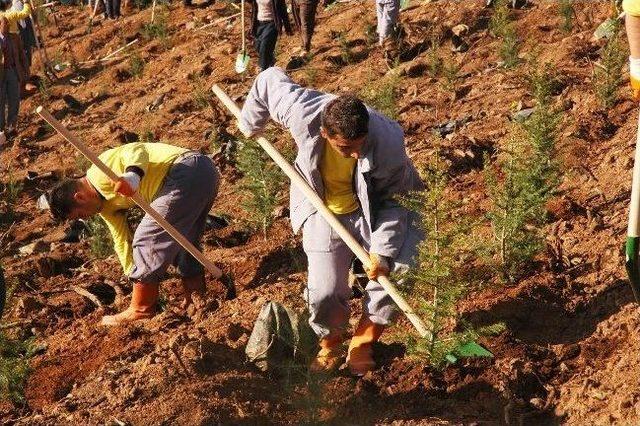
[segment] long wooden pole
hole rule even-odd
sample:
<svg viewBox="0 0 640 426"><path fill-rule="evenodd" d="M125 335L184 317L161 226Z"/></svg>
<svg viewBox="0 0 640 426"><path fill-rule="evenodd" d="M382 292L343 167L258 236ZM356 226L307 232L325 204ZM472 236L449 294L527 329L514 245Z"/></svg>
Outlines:
<svg viewBox="0 0 640 426"><path fill-rule="evenodd" d="M217 278L221 278L224 273L210 261L189 241L157 212L137 191L131 198L131 199L150 216L186 250ZM71 144L77 149L101 171L110 179L114 182L118 181L118 176L108 167L90 150L76 137L72 134L54 117L46 110L42 106L38 106L36 112Z"/></svg>
<svg viewBox="0 0 640 426"><path fill-rule="evenodd" d="M304 193L307 198L322 216L347 245L367 269L371 267L369 254L364 249L335 216L325 205L323 201L307 182L288 162L269 141L262 137L257 137L257 142L285 173L298 188ZM421 337L431 339L431 332L422 320L407 303L387 276L379 276L377 280L417 330ZM235 117L239 120L241 111L232 99L218 86L214 85L211 89Z"/></svg>

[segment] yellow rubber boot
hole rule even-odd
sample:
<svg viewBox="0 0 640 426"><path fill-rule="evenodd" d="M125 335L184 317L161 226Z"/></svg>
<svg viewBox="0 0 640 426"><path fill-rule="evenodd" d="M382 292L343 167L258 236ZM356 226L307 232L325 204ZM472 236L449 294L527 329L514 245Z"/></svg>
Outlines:
<svg viewBox="0 0 640 426"><path fill-rule="evenodd" d="M373 358L373 343L377 342L384 330L384 326L373 323L368 317L363 316L361 319L351 340L348 351L347 362L351 373L356 376L362 376L375 368L375 362Z"/></svg>
<svg viewBox="0 0 640 426"><path fill-rule="evenodd" d="M135 282L133 288L131 302L129 308L122 312L115 315L104 316L101 321L101 325L108 326L117 326L136 321L153 317L156 312L156 306L159 295L159 284Z"/></svg>
<svg viewBox="0 0 640 426"><path fill-rule="evenodd" d="M342 348L342 344L344 340L344 337L342 333L333 333L319 340L320 350L310 367L311 371L318 372L324 371L329 372L335 370L341 365L344 354Z"/></svg>

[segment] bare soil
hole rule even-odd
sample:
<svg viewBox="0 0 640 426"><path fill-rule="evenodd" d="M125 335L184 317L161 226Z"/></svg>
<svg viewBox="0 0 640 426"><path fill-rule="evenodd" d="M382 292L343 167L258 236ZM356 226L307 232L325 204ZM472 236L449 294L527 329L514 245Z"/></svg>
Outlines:
<svg viewBox="0 0 640 426"><path fill-rule="evenodd" d="M508 328L501 335L481 340L496 358L466 360L440 371L405 357L405 347L396 337L411 327L401 320L375 350L381 367L359 380L342 373L309 384L304 376L286 380L261 373L245 361L244 348L261 304L272 299L301 310L306 264L299 237L293 236L285 213L265 237L246 233L240 221L205 235L204 253L235 277L239 298L225 302L221 285L210 279L206 305L203 311L183 313L178 307L178 280L174 276L163 284L164 312L143 324L108 330L97 325L101 316L127 306L129 289L115 257L95 261L87 243L59 243L65 224L56 224L35 208L35 200L54 180L27 181L16 205L15 225L2 213L2 262L8 282L19 284L6 322L21 321L20 334L34 337L43 348L32 360L24 408L0 402L1 424L293 424L319 422L335 424L640 424L640 318L625 276L623 251L636 129L636 105L622 85L618 102L608 113L599 108L593 89L592 73L600 44L590 40L594 30L610 13L607 2L577 2L573 31L562 33L555 2L534 1L532 7L512 11L524 55L534 51L558 67L563 85L554 98L564 108L560 153L566 168L560 194L548 205L552 218L547 227L548 249L525 279L510 287L491 287L473 294L459 307L464 318L478 325L503 321ZM127 58L105 65L82 65L80 71L64 70L46 93L32 93L22 104L19 137L2 149L2 182L25 177L27 171L71 175L79 173L76 151L31 112L43 104L97 153L150 130L156 139L211 153L205 132L214 126L235 133L234 121L211 98L211 106L203 108L194 95L197 84L206 89L216 82L241 103L256 71L237 76L233 66L239 45L239 23L219 24L202 31L191 29L236 11L222 2L187 10L177 3L170 5L168 45L142 37L142 25L150 20L151 10L126 12L121 21L101 21L87 34L87 9L73 6L57 7L58 28L52 23L44 28L49 56L59 61L98 59L137 37L141 39L134 49L146 62L141 78L132 77ZM486 29L491 12L481 0L414 5L402 13L408 52L403 56L398 105L409 153L418 164L427 160L434 149L429 143L432 128L451 119L468 119L446 138L443 152L450 164L453 195L466 201L469 214L482 214L488 206L482 175L482 155L493 151L507 131L515 104L534 105L524 78L526 63L510 71L498 66L498 42ZM372 2L350 2L319 13L312 61L290 72L294 78L328 92L357 91L387 73L381 53L366 40L365 26L376 22ZM455 95L427 73L426 50L433 35L442 37L440 52L462 65ZM224 179L213 212L243 218L237 171L218 156ZM451 53L451 27L463 23L469 26L467 53ZM297 35L280 39L278 64L287 67L299 42ZM19 247L41 240L52 244L42 253L21 257ZM353 50L351 62L345 62L336 36L343 31ZM75 284L98 296L101 307L69 288ZM62 97L69 94L82 105L73 109ZM287 136L275 129L280 147L287 143ZM148 108L163 94L160 106Z"/></svg>

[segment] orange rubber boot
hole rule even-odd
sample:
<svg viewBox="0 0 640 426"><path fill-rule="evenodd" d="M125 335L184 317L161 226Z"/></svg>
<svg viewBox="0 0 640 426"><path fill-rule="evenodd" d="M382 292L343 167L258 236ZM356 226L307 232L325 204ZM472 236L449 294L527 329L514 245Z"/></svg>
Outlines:
<svg viewBox="0 0 640 426"><path fill-rule="evenodd" d="M356 376L363 376L369 371L375 369L375 362L373 359L373 343L378 341L385 327L374 323L367 317L363 316L360 321L349 345L347 360L351 373Z"/></svg>
<svg viewBox="0 0 640 426"><path fill-rule="evenodd" d="M131 301L129 308L122 312L115 315L104 316L101 321L101 325L108 326L117 326L143 319L147 319L153 317L156 312L156 306L159 295L159 284L134 282Z"/></svg>
<svg viewBox="0 0 640 426"><path fill-rule="evenodd" d="M335 370L341 365L344 354L343 355L342 344L344 340L344 336L341 331L340 333L333 333L319 340L319 344L321 348L310 367L311 371L316 372L327 371L327 372Z"/></svg>

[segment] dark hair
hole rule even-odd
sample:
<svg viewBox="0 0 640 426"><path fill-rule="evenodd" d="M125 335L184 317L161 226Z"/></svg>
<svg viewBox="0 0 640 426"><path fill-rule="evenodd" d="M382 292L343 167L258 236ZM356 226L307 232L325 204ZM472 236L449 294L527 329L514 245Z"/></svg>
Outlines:
<svg viewBox="0 0 640 426"><path fill-rule="evenodd" d="M80 187L80 182L76 179L65 179L54 186L54 188L47 193L47 199L51 213L54 219L59 220L65 220L77 204L75 200L74 195Z"/></svg>
<svg viewBox="0 0 640 426"><path fill-rule="evenodd" d="M369 115L365 105L362 101L353 95L347 94L338 97L327 104L322 113L322 126L329 136L339 135L348 140L354 140L366 134L368 130Z"/></svg>

